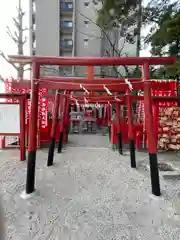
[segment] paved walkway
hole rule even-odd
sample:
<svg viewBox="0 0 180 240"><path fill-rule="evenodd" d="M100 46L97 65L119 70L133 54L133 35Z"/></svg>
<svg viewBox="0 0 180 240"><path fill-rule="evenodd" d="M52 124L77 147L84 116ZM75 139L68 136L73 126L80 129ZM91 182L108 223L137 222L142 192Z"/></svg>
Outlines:
<svg viewBox="0 0 180 240"><path fill-rule="evenodd" d="M130 167L128 154L122 157L108 148L108 136L82 136L74 135L70 138L71 144L61 155L55 154L55 166L46 168L47 150L39 151L37 155L36 187L40 194L31 200L24 200L20 198L20 194L24 189L26 173L26 163L18 161L19 156L17 150L7 151L0 152L1 159L0 164L0 175L1 185L0 189L3 199L3 206L5 210L7 239L20 240L123 240L180 240L180 204L177 200L179 199L179 182L166 182L161 179L161 186L163 191L163 195L160 199L151 196L149 173L141 170L132 170ZM137 161L141 161L146 158L140 152L137 156Z"/></svg>

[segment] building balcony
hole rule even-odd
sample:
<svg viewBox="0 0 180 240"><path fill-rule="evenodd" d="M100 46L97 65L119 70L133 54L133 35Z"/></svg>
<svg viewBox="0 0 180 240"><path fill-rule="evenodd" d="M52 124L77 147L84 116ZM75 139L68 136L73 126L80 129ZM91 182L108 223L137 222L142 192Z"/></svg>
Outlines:
<svg viewBox="0 0 180 240"><path fill-rule="evenodd" d="M34 48L32 48L32 55L35 56L36 54L36 49Z"/></svg>
<svg viewBox="0 0 180 240"><path fill-rule="evenodd" d="M61 21L60 24L60 31L66 33L71 33L73 30L73 22L71 21Z"/></svg>
<svg viewBox="0 0 180 240"><path fill-rule="evenodd" d="M73 11L73 2L69 1L71 2L62 2L60 6L60 11L61 15L66 15L64 16L68 15L72 15Z"/></svg>
<svg viewBox="0 0 180 240"><path fill-rule="evenodd" d="M66 40L61 40L60 45L60 51L63 52L72 52L73 46L73 41L69 39L64 39Z"/></svg>
<svg viewBox="0 0 180 240"><path fill-rule="evenodd" d="M32 25L36 24L35 23L35 12L32 12Z"/></svg>
<svg viewBox="0 0 180 240"><path fill-rule="evenodd" d="M34 29L33 28L31 34L32 32L32 42L34 42L36 38L36 34Z"/></svg>

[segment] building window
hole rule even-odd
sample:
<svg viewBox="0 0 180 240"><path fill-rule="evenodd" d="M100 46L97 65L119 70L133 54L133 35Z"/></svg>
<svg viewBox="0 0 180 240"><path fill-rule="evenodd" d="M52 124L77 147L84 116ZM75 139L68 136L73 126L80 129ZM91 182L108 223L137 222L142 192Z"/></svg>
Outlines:
<svg viewBox="0 0 180 240"><path fill-rule="evenodd" d="M70 28L74 27L73 26L73 22L71 21L62 21L61 23L61 27Z"/></svg>
<svg viewBox="0 0 180 240"><path fill-rule="evenodd" d="M85 38L84 41L84 46L88 46L89 39L87 38Z"/></svg>
<svg viewBox="0 0 180 240"><path fill-rule="evenodd" d="M88 7L89 5L89 1L87 0L84 1L84 6Z"/></svg>
<svg viewBox="0 0 180 240"><path fill-rule="evenodd" d="M35 31L33 31L32 34L32 41L34 42L36 38L35 33Z"/></svg>
<svg viewBox="0 0 180 240"><path fill-rule="evenodd" d="M84 23L86 27L88 27L89 21L87 20L85 20Z"/></svg>
<svg viewBox="0 0 180 240"><path fill-rule="evenodd" d="M32 16L32 24L35 24L35 13L33 11Z"/></svg>
<svg viewBox="0 0 180 240"><path fill-rule="evenodd" d="M61 8L64 9L73 9L73 3L71 2L64 2L62 3L61 4Z"/></svg>
<svg viewBox="0 0 180 240"><path fill-rule="evenodd" d="M74 44L73 43L72 39L63 39L62 41L61 39L60 45L61 43L61 47L70 47Z"/></svg>
<svg viewBox="0 0 180 240"><path fill-rule="evenodd" d="M32 43L32 48L35 49L36 47L36 41L35 39Z"/></svg>
<svg viewBox="0 0 180 240"><path fill-rule="evenodd" d="M33 24L32 27L32 31L35 31L36 29L36 24Z"/></svg>
<svg viewBox="0 0 180 240"><path fill-rule="evenodd" d="M34 49L32 49L32 54L33 56L36 55L36 50Z"/></svg>
<svg viewBox="0 0 180 240"><path fill-rule="evenodd" d="M32 11L35 12L36 12L36 5L34 1L33 0L32 7Z"/></svg>
<svg viewBox="0 0 180 240"><path fill-rule="evenodd" d="M70 40L65 40L65 42L67 45L68 46L72 46L73 45L73 41L69 39Z"/></svg>
<svg viewBox="0 0 180 240"><path fill-rule="evenodd" d="M67 7L68 9L72 9L73 8L73 4L71 3L67 3Z"/></svg>

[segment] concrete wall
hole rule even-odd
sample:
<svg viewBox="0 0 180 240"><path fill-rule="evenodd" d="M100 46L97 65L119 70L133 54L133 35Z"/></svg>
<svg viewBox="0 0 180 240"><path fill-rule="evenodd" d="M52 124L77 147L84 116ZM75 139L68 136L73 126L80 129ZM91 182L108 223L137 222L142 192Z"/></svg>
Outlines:
<svg viewBox="0 0 180 240"><path fill-rule="evenodd" d="M37 13L35 17L36 27L35 33L36 39L36 55L53 56L59 56L59 51L60 33L59 28L60 30L60 21L58 20L60 15L60 1L58 0L52 0L54 1L46 0L36 0L36 11L38 14ZM30 21L32 24L32 19L31 21ZM30 16L32 15L31 13Z"/></svg>
<svg viewBox="0 0 180 240"><path fill-rule="evenodd" d="M101 38L100 40L101 35L101 31L97 25L93 23L97 22L96 21L96 14L94 6L89 0L89 6L86 7L83 0L76 0L75 3L75 23L76 21L75 28L75 56L84 57L88 56L93 57L101 56ZM76 74L79 75L84 75L84 67L81 71L80 68L76 68ZM87 45L85 44L84 39L87 39L88 41ZM85 24L85 21L88 21L88 24Z"/></svg>
<svg viewBox="0 0 180 240"><path fill-rule="evenodd" d="M136 55L136 42L132 44L126 42L124 36L123 38L120 34L120 29L112 31L108 32L107 33L103 35L102 48L102 55L104 56L119 57L135 57ZM112 67L103 67L105 74L109 75L110 76L116 76L116 73ZM123 66L119 66L118 68L118 72L123 76L126 76L125 68ZM128 67L129 70L134 69L134 67ZM112 46L112 45L114 45L114 50Z"/></svg>
<svg viewBox="0 0 180 240"><path fill-rule="evenodd" d="M96 15L94 7L93 9L93 4L90 3L88 7L84 7L84 1L82 0L77 0L79 1L75 1L76 7L76 14L75 12L76 22L75 30L76 34L75 40L76 50L76 56L99 56L100 54L100 43L101 45L100 36L101 32L99 28L94 24L91 22L96 22ZM88 43L88 47L84 45L84 40L85 38L89 39ZM90 22L86 25L84 21L88 21ZM83 14L84 16L80 15ZM89 18L90 20L87 19Z"/></svg>

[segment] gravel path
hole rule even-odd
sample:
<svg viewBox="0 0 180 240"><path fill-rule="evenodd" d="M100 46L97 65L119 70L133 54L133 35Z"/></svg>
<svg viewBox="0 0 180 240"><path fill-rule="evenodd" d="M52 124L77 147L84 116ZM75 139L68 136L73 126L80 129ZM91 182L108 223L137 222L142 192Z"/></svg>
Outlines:
<svg viewBox="0 0 180 240"><path fill-rule="evenodd" d="M180 221L178 210L180 213L180 204L175 208L173 204L174 195L176 200L179 193L179 184L175 183L171 189L170 184L161 180L161 186L163 190L163 196L159 198L151 197L151 193L149 174L136 170L130 169L128 155L122 157L108 148L108 141L107 136L83 136L73 135L71 138L71 144L61 155L55 154L55 166L46 168L47 150L37 152L36 187L40 194L31 200L24 200L20 198L20 194L24 189L26 173L26 163L18 161L19 156L17 150L7 151L0 152L1 159L0 164L0 174L1 186L0 191L3 198L3 206L5 210L7 239L20 240L126 240L167 240L180 240ZM145 155L139 153L136 158L139 160ZM74 142L78 147L74 147Z"/></svg>

